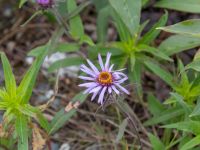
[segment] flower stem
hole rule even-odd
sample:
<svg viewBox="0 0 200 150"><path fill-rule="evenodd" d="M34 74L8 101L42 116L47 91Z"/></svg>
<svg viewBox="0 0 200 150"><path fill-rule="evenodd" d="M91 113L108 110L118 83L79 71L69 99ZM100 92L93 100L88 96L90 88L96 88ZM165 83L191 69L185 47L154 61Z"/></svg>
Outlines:
<svg viewBox="0 0 200 150"><path fill-rule="evenodd" d="M116 100L117 107L120 109L123 114L127 117L130 122L132 126L132 128L136 134L137 137L139 142L140 148L138 149L142 150L143 148L140 138L140 136L137 130L137 128L133 119L127 109L124 107L123 102L120 102L120 100Z"/></svg>

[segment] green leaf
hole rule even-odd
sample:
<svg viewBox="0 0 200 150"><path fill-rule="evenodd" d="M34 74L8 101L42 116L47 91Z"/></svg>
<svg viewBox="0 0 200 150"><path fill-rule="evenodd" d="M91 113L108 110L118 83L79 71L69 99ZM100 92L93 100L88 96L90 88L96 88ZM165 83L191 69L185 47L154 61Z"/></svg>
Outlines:
<svg viewBox="0 0 200 150"><path fill-rule="evenodd" d="M180 122L166 125L162 126L164 128L171 128L184 131L186 132L190 132L196 135L200 134L200 125L199 127L200 122L198 121L187 120L187 121Z"/></svg>
<svg viewBox="0 0 200 150"><path fill-rule="evenodd" d="M26 0L20 0L19 7L20 8L28 1Z"/></svg>
<svg viewBox="0 0 200 150"><path fill-rule="evenodd" d="M119 131L117 137L115 141L117 142L115 143L119 143L120 141L123 137L125 131L128 124L128 118L124 119L122 123L121 123L119 127Z"/></svg>
<svg viewBox="0 0 200 150"><path fill-rule="evenodd" d="M154 95L150 94L149 93L147 98L148 100L148 108L152 115L153 113L153 116L156 116L161 115L159 114L166 109L164 107L160 102Z"/></svg>
<svg viewBox="0 0 200 150"><path fill-rule="evenodd" d="M192 113L191 113L189 117L197 116L200 115L200 99L198 99L197 104L194 109Z"/></svg>
<svg viewBox="0 0 200 150"><path fill-rule="evenodd" d="M98 42L106 42L106 38L107 40L106 36L109 18L111 9L110 6L106 6L108 7L105 7L98 12L97 21L97 34Z"/></svg>
<svg viewBox="0 0 200 150"><path fill-rule="evenodd" d="M57 43L57 45L53 51L52 52L52 53L57 52L74 52L79 50L80 46L78 44L72 43ZM41 53L47 49L48 45L49 44L45 44L45 45L40 46L33 49L28 53L28 56L37 57L40 55L41 55Z"/></svg>
<svg viewBox="0 0 200 150"><path fill-rule="evenodd" d="M156 29L159 29L164 30L164 31L172 33L181 34L188 35L200 38L200 19L191 19L193 20L188 20L181 22L180 22L176 24L164 27L160 27Z"/></svg>
<svg viewBox="0 0 200 150"><path fill-rule="evenodd" d="M84 30L83 25L81 19L79 15L74 16L73 18L71 18L69 22L70 26L70 34L71 34L73 38L78 39L80 39L84 34ZM68 10L69 13L73 11L77 8L77 5L75 0L67 0L67 4Z"/></svg>
<svg viewBox="0 0 200 150"><path fill-rule="evenodd" d="M42 113L42 112L39 111L41 110L37 110L36 113L36 118L35 118L38 122L42 128L46 130L46 132L49 132L51 128L50 124L47 119L46 119Z"/></svg>
<svg viewBox="0 0 200 150"><path fill-rule="evenodd" d="M143 67L141 63L136 59L135 62L134 68L132 72L130 70L128 75L130 80L130 81L132 84L136 84L137 86L136 91L138 96L142 99L143 94L142 89L142 80L141 82L142 67Z"/></svg>
<svg viewBox="0 0 200 150"><path fill-rule="evenodd" d="M3 53L1 53L1 57L4 73L5 83L7 92L8 92L11 97L15 97L16 95L16 90L17 86L16 88L16 83L14 75L12 71L12 69L10 64L5 54Z"/></svg>
<svg viewBox="0 0 200 150"><path fill-rule="evenodd" d="M165 40L159 45L159 49L163 52L169 56L170 56L177 53L190 49L194 48L198 46L200 46L200 42L199 38L189 36L181 35L174 35L172 36L171 36Z"/></svg>
<svg viewBox="0 0 200 150"><path fill-rule="evenodd" d="M18 98L19 98L18 100L23 103L27 103L30 98L32 94L32 92L36 79L38 73L41 65L42 64L44 59L48 52L48 50L45 51L43 51L43 52L40 56L39 55L36 59L23 78L18 88L17 89Z"/></svg>
<svg viewBox="0 0 200 150"><path fill-rule="evenodd" d="M112 17L114 20L115 21L114 24L115 25L121 41L125 41L126 42L131 40L132 42L132 37L131 33L120 17L115 11L112 11L111 13Z"/></svg>
<svg viewBox="0 0 200 150"><path fill-rule="evenodd" d="M195 137L194 138L183 145L180 149L181 150L188 150L195 147L196 146L200 144L200 135L199 135Z"/></svg>
<svg viewBox="0 0 200 150"><path fill-rule="evenodd" d="M150 61L145 61L144 63L146 67L162 79L168 84L172 87L175 87L175 84L173 82L173 76L168 72L161 68L160 67L160 66L155 63L154 63Z"/></svg>
<svg viewBox="0 0 200 150"><path fill-rule="evenodd" d="M29 100L32 94L32 91L36 81L37 75L42 64L45 58L54 48L57 43L57 41L59 38L63 33L63 28L59 27L55 30L55 31L45 50L41 51L40 55L38 56L24 76L18 88L17 89L17 97L19 101L19 102L23 103L27 103Z"/></svg>
<svg viewBox="0 0 200 150"><path fill-rule="evenodd" d="M58 69L71 66L79 65L83 63L83 59L79 57L69 57L71 58L67 58L59 60L55 62L49 67L48 71L51 72L52 72Z"/></svg>
<svg viewBox="0 0 200 150"><path fill-rule="evenodd" d="M180 11L195 13L200 13L200 0L185 0L183 3L183 0L162 0L158 2L154 5L157 7L172 9Z"/></svg>
<svg viewBox="0 0 200 150"><path fill-rule="evenodd" d="M49 130L48 134L52 134L54 133L63 126L64 126L67 121L73 116L76 114L76 110L74 109L73 109L68 112L67 112L63 109L61 110L58 112L57 112L50 125L51 125L51 129ZM87 95L80 93L78 94L73 98L71 102L73 103L78 102L81 104L82 103L86 100Z"/></svg>
<svg viewBox="0 0 200 150"><path fill-rule="evenodd" d="M15 126L18 137L18 150L28 150L28 129L29 129L27 124L28 124L27 118L23 115L21 115L21 114L17 116L16 120L16 124Z"/></svg>
<svg viewBox="0 0 200 150"><path fill-rule="evenodd" d="M134 54L132 53L131 52L130 57L131 71L133 71L135 67L135 65L136 59Z"/></svg>
<svg viewBox="0 0 200 150"><path fill-rule="evenodd" d="M191 69L196 70L194 71L200 72L200 59L196 59L198 60L195 60L190 63L186 66L185 67L186 70Z"/></svg>
<svg viewBox="0 0 200 150"><path fill-rule="evenodd" d="M152 55L164 60L171 61L172 63L173 60L167 55L160 50L153 47L151 47L147 45L139 44L141 45L138 45L137 49L138 47L139 51L141 51L146 52L152 54Z"/></svg>
<svg viewBox="0 0 200 150"><path fill-rule="evenodd" d="M89 45L90 46L95 46L94 42L93 41L88 35L85 34L81 37L80 42L81 43L85 43Z"/></svg>
<svg viewBox="0 0 200 150"><path fill-rule="evenodd" d="M47 46L48 45L41 45L43 46L39 46L31 50L28 54L28 56L37 57L44 51L46 50Z"/></svg>
<svg viewBox="0 0 200 150"><path fill-rule="evenodd" d="M176 107L174 108L170 108L162 112L161 112L159 116L155 116L144 123L145 126L155 125L156 124L165 122L178 117L184 114L184 110L181 108Z"/></svg>
<svg viewBox="0 0 200 150"><path fill-rule="evenodd" d="M189 115L189 114L191 111L191 110L187 103L184 101L182 96L176 93L171 92L170 95L172 95L175 99L181 106L182 108L183 106L183 108L185 112L185 113Z"/></svg>
<svg viewBox="0 0 200 150"><path fill-rule="evenodd" d="M80 46L78 44L74 43L58 43L56 48L55 49L54 53L55 52L74 52L79 50L80 48Z"/></svg>
<svg viewBox="0 0 200 150"><path fill-rule="evenodd" d="M141 0L109 0L109 1L111 5L127 27L132 35L134 35L136 34L139 27L140 20L140 16L142 4Z"/></svg>
<svg viewBox="0 0 200 150"><path fill-rule="evenodd" d="M154 24L152 28L140 39L139 44L147 44L147 45L154 41L156 38L160 33L160 31L156 29L156 28L160 27L165 26L166 22L167 24L168 16L168 12L166 11L165 13L159 20L156 24Z"/></svg>
<svg viewBox="0 0 200 150"><path fill-rule="evenodd" d="M165 146L159 138L150 133L149 132L148 136L150 140L153 150L165 150Z"/></svg>

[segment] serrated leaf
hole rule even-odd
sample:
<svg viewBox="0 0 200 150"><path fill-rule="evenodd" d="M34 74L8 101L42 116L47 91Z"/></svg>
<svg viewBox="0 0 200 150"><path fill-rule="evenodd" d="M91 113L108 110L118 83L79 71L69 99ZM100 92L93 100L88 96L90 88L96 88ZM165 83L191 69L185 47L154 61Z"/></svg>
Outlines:
<svg viewBox="0 0 200 150"><path fill-rule="evenodd" d="M132 35L134 35L136 34L139 27L140 20L140 16L142 4L141 0L109 0L109 1L111 5L114 9L116 12L120 17L126 26L129 30Z"/></svg>
<svg viewBox="0 0 200 150"><path fill-rule="evenodd" d="M200 0L185 0L183 3L183 0L162 0L158 2L154 5L157 7L172 9L180 11L195 13L200 13Z"/></svg>

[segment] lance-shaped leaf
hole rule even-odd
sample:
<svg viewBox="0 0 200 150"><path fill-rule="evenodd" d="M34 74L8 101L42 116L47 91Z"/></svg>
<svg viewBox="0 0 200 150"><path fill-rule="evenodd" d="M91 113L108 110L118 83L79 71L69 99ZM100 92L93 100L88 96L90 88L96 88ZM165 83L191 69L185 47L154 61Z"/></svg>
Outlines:
<svg viewBox="0 0 200 150"><path fill-rule="evenodd" d="M12 71L11 65L10 64L5 54L3 53L1 53L1 57L4 73L5 83L7 92L8 92L11 97L15 97L16 95L16 83L14 75Z"/></svg>
<svg viewBox="0 0 200 150"><path fill-rule="evenodd" d="M17 89L17 96L18 100L22 103L27 103L29 100L32 94L32 91L35 84L37 75L42 64L46 56L51 52L53 48L55 48L56 43L60 36L62 36L63 30L62 28L58 27L57 29L52 36L51 40L49 41L47 46L45 50L41 51L40 55L38 56L24 76L18 88Z"/></svg>
<svg viewBox="0 0 200 150"><path fill-rule="evenodd" d="M149 132L148 136L152 145L153 150L162 150L160 149L164 150L165 148L165 146L159 138L154 135L150 133Z"/></svg>
<svg viewBox="0 0 200 150"><path fill-rule="evenodd" d="M168 12L166 11L164 15L160 18L158 22L154 24L152 28L140 39L139 43L142 44L149 44L156 39L157 36L159 35L160 31L156 29L156 28L160 27L165 26L166 22L167 24L168 16Z"/></svg>
<svg viewBox="0 0 200 150"><path fill-rule="evenodd" d="M28 124L27 126L28 122L27 118L24 115L20 114L19 114L16 119L16 123L15 126L18 137L18 150L28 150Z"/></svg>
<svg viewBox="0 0 200 150"><path fill-rule="evenodd" d="M182 34L189 35L200 38L200 19L190 19L192 20L188 20L181 22L180 22L176 24L164 27L160 27L156 29L159 29L164 30L164 31L172 33Z"/></svg>
<svg viewBox="0 0 200 150"><path fill-rule="evenodd" d="M200 144L200 135L197 136L190 140L181 147L180 150L190 150L196 146Z"/></svg>
<svg viewBox="0 0 200 150"><path fill-rule="evenodd" d="M64 126L67 121L74 115L76 114L76 109L73 108L71 109L67 112L63 109L62 109L58 112L57 112L50 125L51 125L51 127L48 133L48 134L52 134L54 133L63 126ZM73 98L71 102L73 103L77 103L76 102L81 104L82 103L86 100L87 95L82 93L77 94L74 98Z"/></svg>
<svg viewBox="0 0 200 150"><path fill-rule="evenodd" d="M186 132L190 132L197 135L200 134L200 125L199 127L200 122L199 121L195 121L189 120L187 121L181 122L165 125L161 127L166 128L173 128L179 130L185 131Z"/></svg>
<svg viewBox="0 0 200 150"><path fill-rule="evenodd" d="M69 23L70 25L70 32L73 37L76 38L80 39L84 34L84 31L82 22L80 17L79 14L70 19ZM77 8L76 1L74 0L67 0L67 4L68 10L69 13L73 11Z"/></svg>
<svg viewBox="0 0 200 150"><path fill-rule="evenodd" d="M184 0L184 3L183 0L162 0L158 2L154 5L157 7L172 9L186 12L196 13L200 13L200 0Z"/></svg>
<svg viewBox="0 0 200 150"><path fill-rule="evenodd" d="M159 48L161 51L169 56L174 55L172 54L180 53L180 52L194 48L198 46L200 46L200 42L199 38L190 36L182 35L175 35L171 36L162 42L159 46Z"/></svg>
<svg viewBox="0 0 200 150"><path fill-rule="evenodd" d="M142 4L141 0L109 0L109 1L111 5L127 27L132 35L134 35L136 34L139 27L140 20L140 16Z"/></svg>

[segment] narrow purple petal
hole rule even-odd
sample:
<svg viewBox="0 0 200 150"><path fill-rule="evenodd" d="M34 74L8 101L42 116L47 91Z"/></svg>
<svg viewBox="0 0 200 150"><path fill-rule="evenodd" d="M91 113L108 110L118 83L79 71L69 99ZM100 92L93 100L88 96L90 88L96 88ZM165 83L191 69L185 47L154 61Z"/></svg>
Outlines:
<svg viewBox="0 0 200 150"><path fill-rule="evenodd" d="M96 86L98 87L93 88L90 92L90 93L94 93L99 91L102 87L101 85Z"/></svg>
<svg viewBox="0 0 200 150"><path fill-rule="evenodd" d="M107 88L106 85L102 90L99 96L98 103L104 104L103 103L104 95Z"/></svg>
<svg viewBox="0 0 200 150"><path fill-rule="evenodd" d="M111 95L112 92L112 88L110 87L108 87L108 91Z"/></svg>
<svg viewBox="0 0 200 150"><path fill-rule="evenodd" d="M84 80L93 81L97 79L95 78L88 77L82 76L77 77Z"/></svg>
<svg viewBox="0 0 200 150"><path fill-rule="evenodd" d="M91 101L93 101L99 92L100 91L93 93L93 95L91 99Z"/></svg>
<svg viewBox="0 0 200 150"><path fill-rule="evenodd" d="M113 83L118 87L124 92L129 95L131 93L119 84L117 83Z"/></svg>
<svg viewBox="0 0 200 150"><path fill-rule="evenodd" d="M89 60L87 58L87 61L88 63L95 73L97 76L99 73L99 72L95 65Z"/></svg>
<svg viewBox="0 0 200 150"><path fill-rule="evenodd" d="M100 66L103 72L104 69L105 70L104 66L101 55L99 54L98 53L98 58Z"/></svg>
<svg viewBox="0 0 200 150"><path fill-rule="evenodd" d="M105 70L108 71L109 69L109 65L110 61L111 53L107 53L106 61L105 66Z"/></svg>
<svg viewBox="0 0 200 150"><path fill-rule="evenodd" d="M111 73L114 66L114 64L112 64L109 69L109 73L110 71Z"/></svg>
<svg viewBox="0 0 200 150"><path fill-rule="evenodd" d="M129 79L128 78L124 73L119 72L115 72L112 74L115 80L119 80L122 79L123 76L123 80L125 78Z"/></svg>
<svg viewBox="0 0 200 150"><path fill-rule="evenodd" d="M87 74L93 76L91 77L96 77L95 73L90 69L86 66L85 65L81 65L80 69Z"/></svg>
<svg viewBox="0 0 200 150"><path fill-rule="evenodd" d="M87 88L83 93L86 94L91 92L91 90L92 90L98 86L98 84L95 85L94 83L93 85Z"/></svg>
<svg viewBox="0 0 200 150"><path fill-rule="evenodd" d="M114 85L111 86L113 90L114 90L117 95L119 95L120 92L118 91Z"/></svg>
<svg viewBox="0 0 200 150"><path fill-rule="evenodd" d="M125 77L121 79L114 82L115 83L119 83L120 84L126 81L127 79L128 81L128 77L127 76L123 76Z"/></svg>
<svg viewBox="0 0 200 150"><path fill-rule="evenodd" d="M87 82L89 83L85 83L78 85L81 87L93 87L99 85L95 82Z"/></svg>
<svg viewBox="0 0 200 150"><path fill-rule="evenodd" d="M121 72L115 72L112 74L121 76L126 77L128 76Z"/></svg>

